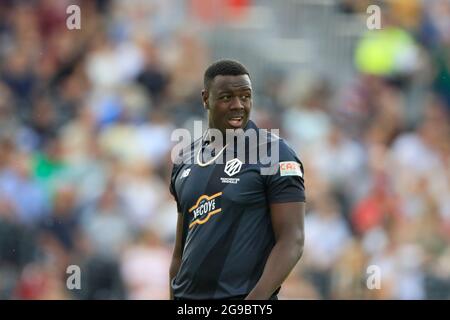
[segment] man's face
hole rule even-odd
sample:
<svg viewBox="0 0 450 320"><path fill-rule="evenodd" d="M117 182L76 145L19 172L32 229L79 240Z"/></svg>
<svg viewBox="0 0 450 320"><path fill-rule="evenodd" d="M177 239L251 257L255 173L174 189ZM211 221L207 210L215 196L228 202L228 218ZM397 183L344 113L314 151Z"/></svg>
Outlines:
<svg viewBox="0 0 450 320"><path fill-rule="evenodd" d="M248 75L240 75L236 76L228 75L217 75L212 81L207 91L206 89L202 92L203 102L205 107L209 113L209 124L211 128L215 128L225 133L227 129L235 129L244 128L248 122L252 105L252 91L250 79Z"/></svg>

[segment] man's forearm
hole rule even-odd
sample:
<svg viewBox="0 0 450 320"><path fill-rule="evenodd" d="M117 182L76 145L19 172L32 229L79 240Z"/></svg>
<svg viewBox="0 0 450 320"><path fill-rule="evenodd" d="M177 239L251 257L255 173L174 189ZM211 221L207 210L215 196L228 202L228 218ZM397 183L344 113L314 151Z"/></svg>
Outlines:
<svg viewBox="0 0 450 320"><path fill-rule="evenodd" d="M269 299L278 287L280 287L283 282L287 277L301 257L303 250L303 240L297 241L278 241L273 248L268 258L262 275L256 285L247 297L246 299Z"/></svg>
<svg viewBox="0 0 450 320"><path fill-rule="evenodd" d="M173 279L174 279L177 274L181 264L181 258L175 257L173 257L172 260L170 267L169 276L169 284L170 300L172 300L174 299L173 292L171 284Z"/></svg>

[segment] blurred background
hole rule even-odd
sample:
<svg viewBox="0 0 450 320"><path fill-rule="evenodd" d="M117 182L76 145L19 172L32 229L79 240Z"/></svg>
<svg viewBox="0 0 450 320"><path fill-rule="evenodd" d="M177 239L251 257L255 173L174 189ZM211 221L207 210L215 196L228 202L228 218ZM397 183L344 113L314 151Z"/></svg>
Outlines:
<svg viewBox="0 0 450 320"><path fill-rule="evenodd" d="M193 121L205 119L200 97L204 68L219 58L238 59L249 67L255 91L252 117L261 128L278 128L304 162L307 194L306 241L304 256L287 280L280 294L280 299L450 299L450 0L394 0L390 1L334 0L115 0L79 1L57 0L28 1L0 0L0 299L168 299L168 273L176 225L176 205L168 190L170 171L171 131L176 128L192 128ZM81 30L66 29L66 7L76 3L81 8ZM366 8L371 4L380 5L382 30L368 31ZM66 289L67 266L78 265L81 269L81 290ZM369 290L366 285L369 265L381 267L381 290Z"/></svg>

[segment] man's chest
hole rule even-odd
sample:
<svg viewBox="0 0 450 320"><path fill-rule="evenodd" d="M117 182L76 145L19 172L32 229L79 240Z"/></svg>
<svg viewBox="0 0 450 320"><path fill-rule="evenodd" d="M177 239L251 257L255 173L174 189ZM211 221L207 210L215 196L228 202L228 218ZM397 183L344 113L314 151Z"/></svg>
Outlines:
<svg viewBox="0 0 450 320"><path fill-rule="evenodd" d="M203 215L227 207L253 205L265 200L265 190L263 178L257 165L244 164L235 158L223 164L214 164L204 167L198 166L197 164L185 165L181 169L175 181L175 190L177 194L180 207L184 213L188 213L194 216Z"/></svg>

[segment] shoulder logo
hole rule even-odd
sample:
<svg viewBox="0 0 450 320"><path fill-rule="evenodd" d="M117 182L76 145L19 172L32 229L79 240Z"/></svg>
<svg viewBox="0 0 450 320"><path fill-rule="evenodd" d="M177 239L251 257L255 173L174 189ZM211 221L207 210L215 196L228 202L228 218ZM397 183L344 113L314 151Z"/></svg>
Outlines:
<svg viewBox="0 0 450 320"><path fill-rule="evenodd" d="M226 162L224 172L230 177L240 172L242 166L242 162L238 159L236 158Z"/></svg>
<svg viewBox="0 0 450 320"><path fill-rule="evenodd" d="M286 162L281 162L279 163L280 167L280 176L298 176L303 177L302 170L301 172L300 164L294 161L284 161Z"/></svg>
<svg viewBox="0 0 450 320"><path fill-rule="evenodd" d="M180 179L180 180L187 177L190 173L191 169L192 168L187 168L189 169L185 169L182 173Z"/></svg>

